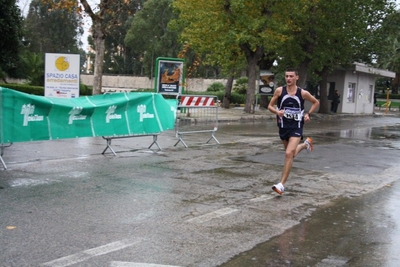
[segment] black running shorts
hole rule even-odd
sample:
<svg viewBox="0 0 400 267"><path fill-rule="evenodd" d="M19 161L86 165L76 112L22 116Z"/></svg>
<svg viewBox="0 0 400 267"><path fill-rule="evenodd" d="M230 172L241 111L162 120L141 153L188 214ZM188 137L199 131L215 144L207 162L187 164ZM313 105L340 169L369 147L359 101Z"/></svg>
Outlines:
<svg viewBox="0 0 400 267"><path fill-rule="evenodd" d="M288 141L290 137L300 137L302 140L303 134L303 128L279 128L279 135L281 140L284 140Z"/></svg>

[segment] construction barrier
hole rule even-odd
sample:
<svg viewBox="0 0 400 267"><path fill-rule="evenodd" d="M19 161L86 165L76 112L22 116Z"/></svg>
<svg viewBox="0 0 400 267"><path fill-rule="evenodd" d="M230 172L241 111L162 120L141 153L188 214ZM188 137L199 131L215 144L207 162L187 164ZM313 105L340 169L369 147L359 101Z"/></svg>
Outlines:
<svg viewBox="0 0 400 267"><path fill-rule="evenodd" d="M114 139L119 139L136 137L153 136L153 140L149 147L147 148L150 149L155 144L160 152L162 150L157 141L158 135L161 133L154 133L152 134L138 135L134 135L116 136L103 136L102 138L106 140L106 148L102 151L103 156L108 149L116 156L116 152L115 151L112 147L111 145L111 141Z"/></svg>
<svg viewBox="0 0 400 267"><path fill-rule="evenodd" d="M7 169L2 156L7 144L19 142L26 142L44 140L53 140L86 137L97 137L102 136L107 142L107 146L103 153L109 148L115 154L111 146L111 139L153 135L153 144L157 144L157 136L164 131L174 129L176 120L177 99L168 100L159 94L142 92L134 93L116 93L73 98L56 98L33 95L20 92L11 89L0 87L0 148L1 152L0 163Z"/></svg>
<svg viewBox="0 0 400 267"><path fill-rule="evenodd" d="M184 135L198 133L210 133L211 137L205 142L208 143L212 140L215 140L219 145L219 141L216 139L215 134L218 129L218 111L217 98L214 96L181 95L180 95L178 98L178 106L176 122L176 135L178 140L174 146L181 142L186 147L188 147L183 139Z"/></svg>

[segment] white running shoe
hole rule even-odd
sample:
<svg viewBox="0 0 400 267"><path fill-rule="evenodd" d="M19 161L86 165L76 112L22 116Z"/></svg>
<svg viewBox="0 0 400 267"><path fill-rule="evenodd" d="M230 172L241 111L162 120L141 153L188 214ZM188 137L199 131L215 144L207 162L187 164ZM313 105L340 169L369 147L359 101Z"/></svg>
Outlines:
<svg viewBox="0 0 400 267"><path fill-rule="evenodd" d="M284 185L283 187L282 183L278 183L278 184L272 186L272 189L277 193L280 195L283 195L284 191Z"/></svg>
<svg viewBox="0 0 400 267"><path fill-rule="evenodd" d="M312 152L313 150L313 140L309 137L307 137L304 143L306 144L307 148L307 150L308 152Z"/></svg>

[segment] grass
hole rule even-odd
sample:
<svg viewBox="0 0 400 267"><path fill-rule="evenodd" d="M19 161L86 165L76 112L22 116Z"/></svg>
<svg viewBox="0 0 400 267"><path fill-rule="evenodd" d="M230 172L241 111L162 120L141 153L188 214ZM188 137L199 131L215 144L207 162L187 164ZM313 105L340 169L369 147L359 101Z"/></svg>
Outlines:
<svg viewBox="0 0 400 267"><path fill-rule="evenodd" d="M391 106L389 107L394 108L399 108L400 106L400 102L397 102L391 101ZM385 101L377 101L377 106L379 107L385 104L387 102Z"/></svg>

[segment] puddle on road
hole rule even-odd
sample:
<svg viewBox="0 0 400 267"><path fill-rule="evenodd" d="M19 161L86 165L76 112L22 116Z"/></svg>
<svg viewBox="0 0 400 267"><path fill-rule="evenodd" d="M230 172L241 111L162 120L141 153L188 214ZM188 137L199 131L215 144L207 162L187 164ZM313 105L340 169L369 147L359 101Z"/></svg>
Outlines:
<svg viewBox="0 0 400 267"><path fill-rule="evenodd" d="M327 207L321 208L314 212L310 218L304 220L299 224L267 242L259 245L247 252L242 253L219 267L270 267L293 266L344 266L348 267L355 266L378 266L389 267L400 266L400 257L398 251L400 243L400 182L396 182L393 186L389 185L374 192L357 198L337 200Z"/></svg>

